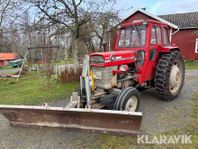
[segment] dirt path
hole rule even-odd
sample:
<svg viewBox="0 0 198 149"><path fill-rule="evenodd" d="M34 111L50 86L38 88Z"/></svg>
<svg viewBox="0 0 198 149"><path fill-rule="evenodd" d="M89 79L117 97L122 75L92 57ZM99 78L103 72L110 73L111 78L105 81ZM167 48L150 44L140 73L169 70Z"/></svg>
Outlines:
<svg viewBox="0 0 198 149"><path fill-rule="evenodd" d="M158 100L154 90L150 90L143 92L141 104L140 109L144 115L142 124L141 129L142 132L151 133L155 133L163 131L177 128L181 128L185 127L188 123L189 118L190 111L191 113L190 101L193 91L198 91L198 70L186 71L186 82L181 94L178 98L173 101L169 102L165 102ZM7 120L4 117L0 116L0 149L7 148L37 148L41 149L46 148L52 149L63 148L87 148L91 143L96 141L100 136L99 134L75 132L60 129L40 128L36 129L30 128L18 128L10 127ZM63 105L64 101L56 102L57 105Z"/></svg>

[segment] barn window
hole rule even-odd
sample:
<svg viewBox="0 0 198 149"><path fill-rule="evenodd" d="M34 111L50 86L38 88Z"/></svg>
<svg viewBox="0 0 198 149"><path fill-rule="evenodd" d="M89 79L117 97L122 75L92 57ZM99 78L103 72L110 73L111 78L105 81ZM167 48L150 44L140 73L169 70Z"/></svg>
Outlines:
<svg viewBox="0 0 198 149"><path fill-rule="evenodd" d="M196 38L195 51L195 53L198 53L198 38Z"/></svg>

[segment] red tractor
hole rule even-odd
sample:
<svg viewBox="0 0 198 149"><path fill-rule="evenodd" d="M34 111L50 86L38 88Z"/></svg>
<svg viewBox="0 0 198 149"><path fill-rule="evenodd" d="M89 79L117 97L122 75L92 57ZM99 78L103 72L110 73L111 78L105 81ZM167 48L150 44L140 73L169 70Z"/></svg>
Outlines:
<svg viewBox="0 0 198 149"><path fill-rule="evenodd" d="M92 87L92 96L95 92L97 93L102 90L107 93L110 94L116 90L118 93L114 105L114 110L119 110L136 111L140 102L140 95L139 90L150 88L154 87L161 100L169 101L172 100L178 96L184 84L184 76L185 72L184 63L183 59L180 53L180 49L178 47L171 45L170 41L169 34L171 28L167 25L163 23L156 21L149 20L147 21L135 21L130 23L122 24L119 28L118 35L115 47L113 51L108 52L104 52L94 53L90 55L90 65L93 72L94 78L94 84Z"/></svg>
<svg viewBox="0 0 198 149"><path fill-rule="evenodd" d="M43 106L14 106L0 105L0 112L8 119L12 125L35 126L47 126L56 127L73 128L106 132L125 133L133 133L140 128L142 117L142 112L136 112L140 103L140 90L150 88L155 88L157 93L162 100L169 101L177 97L180 93L184 84L184 76L185 72L184 63L178 47L171 45L169 32L171 28L167 25L161 22L148 20L149 21L134 21L130 23L124 24L119 28L116 45L113 51L107 52L100 52L85 56L83 63L83 70L82 75L80 78L80 88L79 92L74 92L71 97L69 102L66 107L51 107L47 105Z"/></svg>

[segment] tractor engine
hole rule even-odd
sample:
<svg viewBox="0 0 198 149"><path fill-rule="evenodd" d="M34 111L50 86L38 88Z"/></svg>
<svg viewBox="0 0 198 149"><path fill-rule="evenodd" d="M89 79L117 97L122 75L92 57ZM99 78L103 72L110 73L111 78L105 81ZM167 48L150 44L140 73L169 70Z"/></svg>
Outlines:
<svg viewBox="0 0 198 149"><path fill-rule="evenodd" d="M132 74L135 70L134 71L135 67L136 56L135 58L136 52L132 51L123 51L125 52L119 51L115 51L113 52L105 52L95 53L91 54L90 59L90 63L93 74L94 82L96 88L104 89L106 90L114 88L114 87L121 88L121 80L128 79L126 78L131 78L133 74Z"/></svg>
<svg viewBox="0 0 198 149"><path fill-rule="evenodd" d="M92 67L93 75L94 73L95 87L97 88L106 89L110 89L114 87L115 86L117 86L117 75L113 75L113 73L112 72L118 68L116 66L112 66L110 67Z"/></svg>

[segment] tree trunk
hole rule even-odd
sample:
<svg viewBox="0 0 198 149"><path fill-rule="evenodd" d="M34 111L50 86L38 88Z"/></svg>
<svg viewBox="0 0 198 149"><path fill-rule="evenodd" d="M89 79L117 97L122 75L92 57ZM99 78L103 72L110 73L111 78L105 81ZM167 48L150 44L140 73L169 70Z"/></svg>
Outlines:
<svg viewBox="0 0 198 149"><path fill-rule="evenodd" d="M101 38L99 45L99 49L97 50L102 51L103 51L103 40Z"/></svg>
<svg viewBox="0 0 198 149"><path fill-rule="evenodd" d="M66 38L66 43L64 45L64 60L66 61L68 59L68 55L69 43L68 45L69 41L69 38Z"/></svg>
<svg viewBox="0 0 198 149"><path fill-rule="evenodd" d="M78 38L76 38L73 34L72 36L72 41L71 45L72 49L72 53L74 60L74 67L76 72L78 68L79 67L78 54L78 48L79 50L78 45Z"/></svg>

